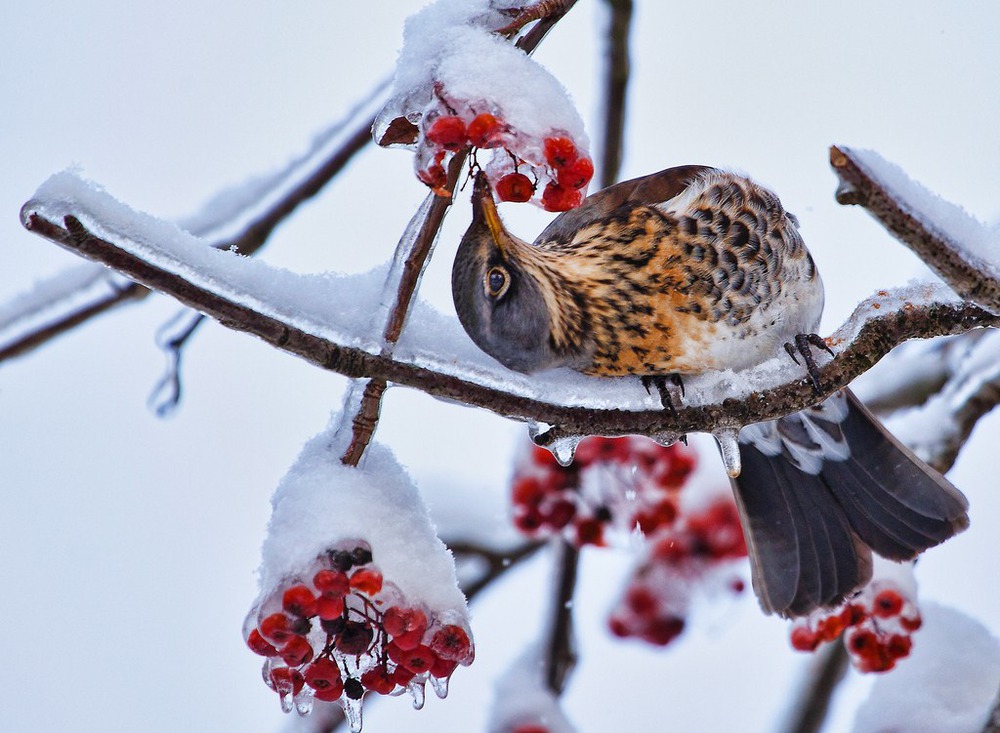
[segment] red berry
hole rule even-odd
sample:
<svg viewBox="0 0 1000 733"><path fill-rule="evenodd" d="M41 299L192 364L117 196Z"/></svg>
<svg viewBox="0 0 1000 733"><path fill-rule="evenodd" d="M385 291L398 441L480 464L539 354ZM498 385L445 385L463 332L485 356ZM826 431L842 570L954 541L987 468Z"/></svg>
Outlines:
<svg viewBox="0 0 1000 733"><path fill-rule="evenodd" d="M579 189L566 188L553 181L545 187L542 197L542 203L544 210L552 212L559 212L571 210L579 205L582 201L582 194Z"/></svg>
<svg viewBox="0 0 1000 733"><path fill-rule="evenodd" d="M349 580L347 575L342 572L324 569L317 572L313 579L313 583L316 589L323 595L334 597L343 597L349 592Z"/></svg>
<svg viewBox="0 0 1000 733"><path fill-rule="evenodd" d="M265 657L278 656L278 650L267 641L265 640L257 629L253 629L250 633L246 641L249 648L255 653Z"/></svg>
<svg viewBox="0 0 1000 733"><path fill-rule="evenodd" d="M295 636L292 630L290 620L284 613L277 612L268 616L261 621L258 627L260 633L263 638L275 645L282 646Z"/></svg>
<svg viewBox="0 0 1000 733"><path fill-rule="evenodd" d="M894 658L906 657L910 653L912 646L912 640L909 636L901 635L893 635L889 640L887 648L888 653Z"/></svg>
<svg viewBox="0 0 1000 733"><path fill-rule="evenodd" d="M416 171L418 179L440 195L447 195L449 191L445 188L447 181L447 174L443 166L439 163L433 163L430 167Z"/></svg>
<svg viewBox="0 0 1000 733"><path fill-rule="evenodd" d="M868 657L877 652L878 642L876 635L870 631L859 631L850 637L848 644L851 651L863 657Z"/></svg>
<svg viewBox="0 0 1000 733"><path fill-rule="evenodd" d="M583 157L557 170L557 180L559 184L568 188L581 189L587 186L594 174L594 165L588 157Z"/></svg>
<svg viewBox="0 0 1000 733"><path fill-rule="evenodd" d="M912 632L918 630L922 624L922 619L919 614L913 617L900 617L899 621L902 627L907 631Z"/></svg>
<svg viewBox="0 0 1000 733"><path fill-rule="evenodd" d="M578 522L576 526L576 541L577 545L581 546L589 544L597 546L603 546L603 527L600 521L593 519L585 519Z"/></svg>
<svg viewBox="0 0 1000 733"><path fill-rule="evenodd" d="M355 572L350 578L350 587L360 591L370 596L374 596L381 590L383 583L383 577L381 573L375 570L369 569L362 569Z"/></svg>
<svg viewBox="0 0 1000 733"><path fill-rule="evenodd" d="M438 118L432 123L427 131L426 136L429 141L446 150L456 151L462 148L468 140L465 122L459 116L446 115Z"/></svg>
<svg viewBox="0 0 1000 733"><path fill-rule="evenodd" d="M340 669L336 663L328 658L321 658L316 660L304 670L304 677L305 683L316 690L326 690L333 686L340 684L342 689Z"/></svg>
<svg viewBox="0 0 1000 733"><path fill-rule="evenodd" d="M529 505L536 504L544 495L545 491L538 479L534 477L525 477L515 480L512 489L512 499L515 504L524 505Z"/></svg>
<svg viewBox="0 0 1000 733"><path fill-rule="evenodd" d="M543 146L546 161L554 168L558 170L577 161L578 157L578 152L575 143L567 137L553 137L544 139Z"/></svg>
<svg viewBox="0 0 1000 733"><path fill-rule="evenodd" d="M682 633L686 624L683 618L670 616L655 620L645 631L641 637L648 642L656 645L665 646Z"/></svg>
<svg viewBox="0 0 1000 733"><path fill-rule="evenodd" d="M446 679L452 674L457 667L459 663L458 661L438 658L434 663L430 669L431 676L441 679Z"/></svg>
<svg viewBox="0 0 1000 733"><path fill-rule="evenodd" d="M323 620L332 620L340 617L343 612L344 606L344 598L339 596L333 597L324 595L317 599L316 604L317 615Z"/></svg>
<svg viewBox="0 0 1000 733"><path fill-rule="evenodd" d="M403 666L397 664L397 665L392 673L392 679L396 685L404 687L412 680L415 675L415 673Z"/></svg>
<svg viewBox="0 0 1000 733"><path fill-rule="evenodd" d="M420 645L415 648L407 650L400 650L398 663L405 667L416 674L419 674L430 669L438 658L428 646Z"/></svg>
<svg viewBox="0 0 1000 733"><path fill-rule="evenodd" d="M296 695L301 691L304 683L304 679L301 673L297 670L286 667L276 667L270 671L270 679L273 685L274 690L280 695L284 696L289 694Z"/></svg>
<svg viewBox="0 0 1000 733"><path fill-rule="evenodd" d="M373 637L373 631L371 627L361 622L349 621L344 624L344 628L336 642L337 649L346 655L355 656L361 655L366 653Z"/></svg>
<svg viewBox="0 0 1000 733"><path fill-rule="evenodd" d="M283 593L282 604L285 611L294 615L307 618L316 615L316 600L315 596L307 586L300 584L289 588Z"/></svg>
<svg viewBox="0 0 1000 733"><path fill-rule="evenodd" d="M550 733L550 730L546 726L537 724L523 724L514 728L511 733Z"/></svg>
<svg viewBox="0 0 1000 733"><path fill-rule="evenodd" d="M548 525L555 529L561 529L568 525L573 519L576 513L576 507L572 502L564 499L560 499L552 503L543 515Z"/></svg>
<svg viewBox="0 0 1000 733"><path fill-rule="evenodd" d="M534 185L528 177L521 173L516 172L507 174L500 178L495 185L495 190L497 195L500 200L510 202L526 202L530 200L534 194L535 190Z"/></svg>
<svg viewBox="0 0 1000 733"><path fill-rule="evenodd" d="M502 131L502 125L494 115L487 113L478 114L469 124L467 130L468 138L472 145L482 148L490 148L497 147L501 144L500 135Z"/></svg>
<svg viewBox="0 0 1000 733"><path fill-rule="evenodd" d="M790 641L794 649L801 651L813 651L818 647L820 640L817 635L805 626L798 626L792 629L790 637Z"/></svg>
<svg viewBox="0 0 1000 733"><path fill-rule="evenodd" d="M328 702L333 702L341 698L344 692L344 683L339 677L328 686L321 689L315 689L313 695L318 700Z"/></svg>
<svg viewBox="0 0 1000 733"><path fill-rule="evenodd" d="M396 607L389 608L383 617L383 627L396 646L402 649L412 649L420 645L424 633L427 627L427 617L421 609L403 609Z"/></svg>
<svg viewBox="0 0 1000 733"><path fill-rule="evenodd" d="M377 666L370 669L361 676L361 683L368 689L382 695L388 695L395 690L396 684L388 672L382 666Z"/></svg>
<svg viewBox="0 0 1000 733"><path fill-rule="evenodd" d="M294 636L281 650L281 656L284 662L291 667L296 667L309 662L313 656L313 650L311 644L304 637Z"/></svg>
<svg viewBox="0 0 1000 733"><path fill-rule="evenodd" d="M465 660L471 654L471 642L466 632L458 625L446 625L435 632L429 644L430 648L438 657L458 662Z"/></svg>
<svg viewBox="0 0 1000 733"><path fill-rule="evenodd" d="M899 593L891 589L887 589L879 592L874 598L872 610L873 615L882 618L887 618L898 615L902 611L903 600Z"/></svg>
<svg viewBox="0 0 1000 733"><path fill-rule="evenodd" d="M650 617L656 612L658 605L656 598L648 588L641 586L632 586L627 591L625 600L630 610L639 617Z"/></svg>

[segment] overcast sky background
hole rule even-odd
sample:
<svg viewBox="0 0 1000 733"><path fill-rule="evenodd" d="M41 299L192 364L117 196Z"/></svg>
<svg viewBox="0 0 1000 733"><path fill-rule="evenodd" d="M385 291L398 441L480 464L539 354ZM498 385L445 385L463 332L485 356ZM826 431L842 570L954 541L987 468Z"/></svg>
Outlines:
<svg viewBox="0 0 1000 733"><path fill-rule="evenodd" d="M239 632L251 600L269 496L305 441L325 426L346 382L212 323L185 350L183 406L172 419L157 420L145 403L165 364L152 336L178 307L158 296L98 319L27 357L0 365L0 581L6 662L0 670L0 731L274 731L286 724ZM862 297L920 274L922 266L860 210L837 206L826 151L831 142L875 149L925 185L989 223L1000 218L999 4L989 3L876 2L749 4L733 0L717 3L638 2L636 10L625 178L688 162L737 167L773 187L797 216L828 288L824 333L837 326ZM79 260L19 228L18 209L48 175L74 164L132 207L170 219L194 212L214 191L281 165L392 70L404 18L422 2L345 3L328 1L152 4L98 0L9 4L0 12L0 252L0 302ZM577 609L585 653L565 700L581 731L642 730L669 722L679 730L772 730L806 659L787 650L787 624L761 616L751 597L715 613L666 652L607 641L604 616L622 581L625 559L586 552ZM295 271L363 271L385 260L426 190L412 176L409 153L372 149L274 235L262 257ZM520 428L488 415L394 389L387 398L378 435L431 495L501 502ZM455 676L450 699L412 714L405 700L391 699L369 711L365 731L481 731L492 679L536 632L547 568L536 562L474 607L478 662ZM1000 419L986 418L951 477L972 500L972 530L927 555L918 571L923 595L963 610L1000 635L1000 599L995 580L997 497L994 462ZM603 4L582 0L536 55L568 86L596 139ZM424 297L448 311L450 260L468 217L466 201L458 202L422 288ZM547 217L520 209L507 212L512 229L531 239ZM848 730L852 704L865 685L857 682L828 730Z"/></svg>

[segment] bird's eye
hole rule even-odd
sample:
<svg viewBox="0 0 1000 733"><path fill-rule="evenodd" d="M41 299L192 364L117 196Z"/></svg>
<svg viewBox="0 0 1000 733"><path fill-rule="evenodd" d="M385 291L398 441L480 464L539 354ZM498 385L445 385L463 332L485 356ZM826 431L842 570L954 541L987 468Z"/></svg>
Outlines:
<svg viewBox="0 0 1000 733"><path fill-rule="evenodd" d="M496 266L489 269L486 275L486 294L494 298L500 298L506 291L509 285L509 278L507 272L502 268Z"/></svg>

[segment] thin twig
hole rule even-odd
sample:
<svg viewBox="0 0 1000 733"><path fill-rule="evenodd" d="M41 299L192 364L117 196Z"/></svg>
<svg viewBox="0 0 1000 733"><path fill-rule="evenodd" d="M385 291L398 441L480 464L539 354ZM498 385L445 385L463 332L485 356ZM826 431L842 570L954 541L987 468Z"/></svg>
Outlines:
<svg viewBox="0 0 1000 733"><path fill-rule="evenodd" d="M633 7L633 0L606 0L610 10L610 16L607 37L605 94L604 103L604 139L602 148L601 187L608 187L618 180L623 155L627 92L630 71L629 52L629 40Z"/></svg>
<svg viewBox="0 0 1000 733"><path fill-rule="evenodd" d="M557 537L552 540L552 545L556 558L555 562L556 578L552 612L552 625L549 630L545 659L544 679L550 691L557 696L562 694L569 676L575 666L578 657L573 631L573 601L579 562L579 550L561 537Z"/></svg>
<svg viewBox="0 0 1000 733"><path fill-rule="evenodd" d="M847 670L848 656L845 645L838 640L827 645L815 661L808 680L795 704L794 710L785 729L786 733L818 733L821 729L829 710L833 695Z"/></svg>

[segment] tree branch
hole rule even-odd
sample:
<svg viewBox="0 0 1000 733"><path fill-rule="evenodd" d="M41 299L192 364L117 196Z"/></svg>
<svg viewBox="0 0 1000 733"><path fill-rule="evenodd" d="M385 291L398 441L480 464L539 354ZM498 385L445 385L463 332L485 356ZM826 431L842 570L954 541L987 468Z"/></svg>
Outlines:
<svg viewBox="0 0 1000 733"><path fill-rule="evenodd" d="M445 372L408 363L386 354L375 354L357 347L339 344L304 331L284 319L263 314L165 267L145 260L120 246L92 234L74 216L67 216L62 227L28 211L24 223L31 230L87 258L98 261L151 288L170 295L235 330L249 332L276 347L303 358L317 366L349 376L381 379L418 389L434 396L487 409L505 417L542 422L556 427L546 433L548 442L567 435L684 434L690 432L710 432L720 426L739 426L779 417L803 409L845 386L903 340L959 333L978 327L1000 325L1000 318L965 302L934 300L947 294L930 288L930 299L919 301L920 292L910 293L914 299L895 303L886 291L862 303L848 321L829 340L838 351L837 357L819 366L818 374L823 388L818 394L803 375L796 372L793 381L741 393L730 385L716 403L678 407L676 417L660 409L633 410L560 405L558 389L552 389L549 400L502 390ZM690 394L718 392L720 379L712 375L689 380ZM774 381L767 364L746 374L749 383Z"/></svg>
<svg viewBox="0 0 1000 733"><path fill-rule="evenodd" d="M803 689L796 702L789 721L784 730L788 733L818 733L821 729L829 710L833 695L846 672L848 663L848 655L844 643L839 639L825 647L815 660Z"/></svg>
<svg viewBox="0 0 1000 733"><path fill-rule="evenodd" d="M630 72L629 55L629 38L633 6L632 0L606 0L610 10L610 16L607 37L604 112L604 139L602 149L601 176L601 188L609 186L617 181L623 156L627 90Z"/></svg>
<svg viewBox="0 0 1000 733"><path fill-rule="evenodd" d="M960 226L973 231L971 236L976 239L984 238L983 228L960 209L931 196L876 155L833 145L830 149L830 163L842 182L837 192L838 203L861 205L891 233L914 252L962 297L993 313L1000 313L1000 279L995 262L984 259L973 250L978 242L960 241L960 235L951 230ZM933 206L947 210L936 215L928 211Z"/></svg>

